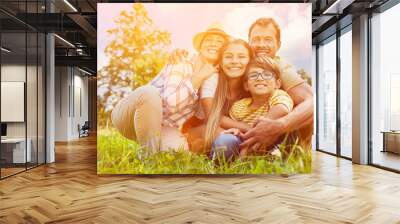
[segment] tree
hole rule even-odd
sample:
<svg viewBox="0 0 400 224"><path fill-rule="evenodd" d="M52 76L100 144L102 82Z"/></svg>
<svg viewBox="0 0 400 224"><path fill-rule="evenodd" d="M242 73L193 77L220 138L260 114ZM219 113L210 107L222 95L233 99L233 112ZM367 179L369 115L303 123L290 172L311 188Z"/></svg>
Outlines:
<svg viewBox="0 0 400 224"><path fill-rule="evenodd" d="M110 112L117 102L123 97L128 94L134 89L145 84L158 74L164 65L167 59L166 47L171 44L169 32L160 30L154 25L143 4L135 3L130 11L122 11L115 21L117 27L106 31L113 37L112 41L108 44L104 52L109 59L109 64L98 71L98 111L100 126L104 126L110 118Z"/></svg>
<svg viewBox="0 0 400 224"><path fill-rule="evenodd" d="M296 72L301 76L302 80L303 79L310 85L312 85L312 80L310 76L304 69L301 69Z"/></svg>

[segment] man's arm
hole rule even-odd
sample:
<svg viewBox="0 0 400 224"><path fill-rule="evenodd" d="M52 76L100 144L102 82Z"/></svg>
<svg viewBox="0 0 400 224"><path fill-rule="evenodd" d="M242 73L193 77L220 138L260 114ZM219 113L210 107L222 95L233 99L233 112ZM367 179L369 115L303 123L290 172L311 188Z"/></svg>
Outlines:
<svg viewBox="0 0 400 224"><path fill-rule="evenodd" d="M290 112L287 106L286 106L282 104L276 104L278 105L273 105L265 116L266 119L277 119L281 118L285 116ZM250 152L254 152L258 150L265 150L261 142L254 142L254 143L250 148L244 147L242 149L241 156L245 156L246 155ZM277 138L271 138L271 142L275 143L279 136L275 137ZM243 138L243 134L239 134L241 135L239 136Z"/></svg>
<svg viewBox="0 0 400 224"><path fill-rule="evenodd" d="M303 83L290 89L288 92L293 101L295 106L293 110L286 116L282 118L285 125L285 130L283 130L283 133L292 132L292 131L300 129L313 123L314 107L312 87L306 83Z"/></svg>
<svg viewBox="0 0 400 224"><path fill-rule="evenodd" d="M289 112L289 111L286 106L285 106L281 104L276 104L278 105L271 106L270 110L268 112L265 117L265 118L274 119L278 119L283 117L290 113Z"/></svg>
<svg viewBox="0 0 400 224"><path fill-rule="evenodd" d="M259 142L267 146L272 145L277 139L281 135L296 130L313 123L313 95L311 87L307 83L302 83L290 89L288 93L292 98L296 107L289 113L285 116L281 118L275 120L267 118L262 119L256 124L257 125L242 136L245 140L241 145L241 147L247 148Z"/></svg>
<svg viewBox="0 0 400 224"><path fill-rule="evenodd" d="M252 128L251 125L249 125L243 122L237 121L234 120L226 116L222 116L221 118L221 122L220 126L225 129L236 128L240 130L240 131L244 133L251 129Z"/></svg>

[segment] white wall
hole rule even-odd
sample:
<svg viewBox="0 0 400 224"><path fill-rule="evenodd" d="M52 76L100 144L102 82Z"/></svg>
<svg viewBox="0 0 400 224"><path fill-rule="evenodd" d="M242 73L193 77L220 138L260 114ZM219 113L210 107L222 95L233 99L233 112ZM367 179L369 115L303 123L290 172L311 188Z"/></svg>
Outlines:
<svg viewBox="0 0 400 224"><path fill-rule="evenodd" d="M46 71L45 83L46 83L46 118L46 163L55 162L55 88L55 39L54 34L48 33L46 36ZM46 1L46 8L48 8L50 12L54 12L54 5L50 1Z"/></svg>
<svg viewBox="0 0 400 224"><path fill-rule="evenodd" d="M20 65L14 64L16 65L2 65L1 68L1 81L18 81L25 82L25 75L26 73L25 68L26 70L25 65ZM25 123L23 122L9 122L11 123L7 123L7 137L25 137ZM1 108L1 110L5 110L7 108ZM28 71L32 68L28 67Z"/></svg>
<svg viewBox="0 0 400 224"><path fill-rule="evenodd" d="M353 19L352 28L352 162L360 164L368 164L368 75L368 40L367 36L368 30L368 15L363 14L363 15Z"/></svg>
<svg viewBox="0 0 400 224"><path fill-rule="evenodd" d="M78 124L82 126L88 119L88 78L82 75L85 75L75 68L69 67L56 67L56 78L55 109L55 124L56 128L55 139L57 141L70 141L79 137L78 128Z"/></svg>
<svg viewBox="0 0 400 224"><path fill-rule="evenodd" d="M35 77L34 79L32 75L33 73L36 78L36 66L27 66L27 69L24 65L12 64L7 65L2 65L1 70L1 81L11 81L26 82L25 77L27 71L28 75L27 99L27 107L28 137L30 137L29 134L34 132L30 132L30 128L35 131L34 133L36 138L36 124L37 118L36 109L37 105L36 90L37 81ZM25 122L7 122L7 133L8 137L25 137ZM8 108L1 108L2 110L6 110Z"/></svg>
<svg viewBox="0 0 400 224"><path fill-rule="evenodd" d="M81 72L77 76L75 72L74 79L74 90L73 95L74 103L72 125L73 129L72 127L71 133L75 138L78 137L78 130L77 128L78 124L83 125L85 121L88 121L88 78L86 77L80 76Z"/></svg>
<svg viewBox="0 0 400 224"><path fill-rule="evenodd" d="M39 163L44 163L45 143L44 136L45 132L44 127L45 123L44 116L44 84L43 79L44 75L40 66L39 67L22 64L3 64L1 67L1 81L22 82L26 82L26 108L23 107L22 110L26 110L27 119L23 122L6 122L7 126L7 137L12 138L25 138L25 134L30 140L33 162L37 162L35 158L39 158ZM0 108L3 110L10 110L10 108ZM37 152L40 155L37 157ZM28 80L25 80L26 76ZM7 97L6 95L1 97Z"/></svg>
<svg viewBox="0 0 400 224"><path fill-rule="evenodd" d="M69 110L68 112L69 105L68 100L69 102L69 95L68 97L70 78L68 74L69 69L66 67L56 67L55 70L55 141L68 141L68 130L69 126L68 124Z"/></svg>

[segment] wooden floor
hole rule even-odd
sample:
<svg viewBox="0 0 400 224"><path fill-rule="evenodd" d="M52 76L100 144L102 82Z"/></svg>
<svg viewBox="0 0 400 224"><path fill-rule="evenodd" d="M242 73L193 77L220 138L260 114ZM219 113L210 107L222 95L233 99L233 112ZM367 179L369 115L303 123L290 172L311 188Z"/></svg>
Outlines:
<svg viewBox="0 0 400 224"><path fill-rule="evenodd" d="M21 168L17 167L19 168L1 168L1 176L2 178L5 177L21 172L25 171L26 170L25 167Z"/></svg>
<svg viewBox="0 0 400 224"><path fill-rule="evenodd" d="M288 177L266 175L256 176L237 175L229 176L96 176L96 139L92 137L66 145L57 145L55 164L40 167L0 181L0 223L173 223L374 223L400 223L400 175L368 166L352 165L350 161L345 160L321 153L314 154L314 172L309 175L296 175Z"/></svg>
<svg viewBox="0 0 400 224"><path fill-rule="evenodd" d="M18 173L26 171L26 169L31 169L37 166L36 164L29 164L28 162L27 167L25 167L25 164L19 164L18 167L13 167L1 168L1 178L5 178L9 176L14 175Z"/></svg>
<svg viewBox="0 0 400 224"><path fill-rule="evenodd" d="M386 167L388 167L396 170L400 170L400 154L397 154L389 152L383 152L376 150L378 151L374 151L373 158L373 163L379 165Z"/></svg>

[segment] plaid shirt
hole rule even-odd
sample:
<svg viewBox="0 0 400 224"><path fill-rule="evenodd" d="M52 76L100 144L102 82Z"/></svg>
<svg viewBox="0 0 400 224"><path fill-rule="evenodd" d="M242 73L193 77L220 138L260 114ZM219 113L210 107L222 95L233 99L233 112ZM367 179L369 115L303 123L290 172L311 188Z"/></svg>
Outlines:
<svg viewBox="0 0 400 224"><path fill-rule="evenodd" d="M162 125L180 128L186 120L193 116L198 105L198 90L193 88L191 80L193 72L193 63L187 61L176 64L167 64L162 70L149 84L159 89L162 101L163 113L163 118Z"/></svg>

